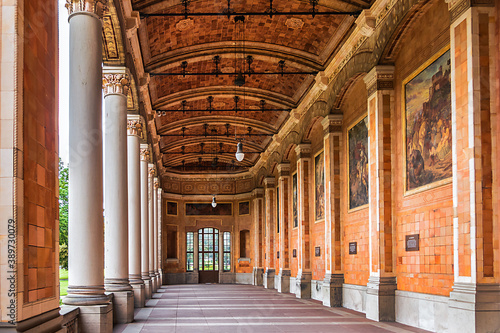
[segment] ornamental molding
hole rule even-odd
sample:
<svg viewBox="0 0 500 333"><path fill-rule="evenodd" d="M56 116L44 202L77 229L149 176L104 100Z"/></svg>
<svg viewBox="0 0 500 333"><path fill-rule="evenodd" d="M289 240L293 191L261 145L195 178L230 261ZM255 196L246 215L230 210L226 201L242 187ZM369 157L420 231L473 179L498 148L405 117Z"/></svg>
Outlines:
<svg viewBox="0 0 500 333"><path fill-rule="evenodd" d="M366 85L368 93L368 96L371 96L374 92L382 90L394 90L394 66L375 66L363 79Z"/></svg>
<svg viewBox="0 0 500 333"><path fill-rule="evenodd" d="M128 120L127 123L127 135L134 136L136 136L140 138L142 137L142 124L140 120Z"/></svg>
<svg viewBox="0 0 500 333"><path fill-rule="evenodd" d="M300 144L295 148L296 156L297 154L297 159L305 158L309 158L312 156L310 156L312 151L311 146L311 144Z"/></svg>
<svg viewBox="0 0 500 333"><path fill-rule="evenodd" d="M321 122L321 123L323 127L325 136L331 133L335 133L342 132L343 116L342 114L328 114Z"/></svg>
<svg viewBox="0 0 500 333"><path fill-rule="evenodd" d="M128 74L122 73L105 73L103 76L103 88L104 96L111 94L121 94L127 96L130 86L130 82Z"/></svg>
<svg viewBox="0 0 500 333"><path fill-rule="evenodd" d="M66 7L70 16L77 13L89 13L97 15L98 17L102 19L104 13L106 9L107 11L108 0L66 0Z"/></svg>

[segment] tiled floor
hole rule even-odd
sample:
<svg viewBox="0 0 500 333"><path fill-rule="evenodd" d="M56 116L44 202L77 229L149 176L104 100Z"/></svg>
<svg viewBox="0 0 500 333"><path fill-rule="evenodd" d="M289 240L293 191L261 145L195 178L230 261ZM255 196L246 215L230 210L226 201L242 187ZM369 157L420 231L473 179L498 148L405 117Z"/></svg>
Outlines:
<svg viewBox="0 0 500 333"><path fill-rule="evenodd" d="M294 294L282 294L260 287L240 285L214 285L181 285L163 286L153 298L147 302L147 307L136 310L134 323L116 326L114 332L127 333L139 332L143 333L150 332L239 332L243 333L260 332L343 332L349 333L360 332L428 332L396 323L381 323L368 320L364 318L364 314L341 308L327 308L317 301L297 299Z"/></svg>

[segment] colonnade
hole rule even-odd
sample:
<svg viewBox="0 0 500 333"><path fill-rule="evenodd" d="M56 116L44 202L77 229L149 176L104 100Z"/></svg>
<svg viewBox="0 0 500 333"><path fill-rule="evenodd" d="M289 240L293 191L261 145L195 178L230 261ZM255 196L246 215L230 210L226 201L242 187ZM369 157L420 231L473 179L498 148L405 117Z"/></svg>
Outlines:
<svg viewBox="0 0 500 333"><path fill-rule="evenodd" d="M130 75L126 67L102 67L102 13L105 1L74 1L68 4L70 31L70 128L69 269L68 296L63 299L63 303L80 307L80 324L83 332L106 332L112 329L113 323L125 323L133 321L134 307L143 307L145 303L161 285L161 256L158 239L162 235L159 228L161 217L161 189L155 166L150 157L150 147L146 144L140 115L127 113L127 95L130 83ZM104 125L102 121L102 98L104 94Z"/></svg>

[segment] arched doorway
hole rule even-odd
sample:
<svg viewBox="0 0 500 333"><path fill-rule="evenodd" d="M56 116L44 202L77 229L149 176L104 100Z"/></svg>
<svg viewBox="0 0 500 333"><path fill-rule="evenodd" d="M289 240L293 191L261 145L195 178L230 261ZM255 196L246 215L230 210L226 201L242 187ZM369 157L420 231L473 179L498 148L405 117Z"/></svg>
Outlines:
<svg viewBox="0 0 500 333"><path fill-rule="evenodd" d="M199 283L219 283L219 230L215 228L203 228L198 230L198 238L199 278Z"/></svg>

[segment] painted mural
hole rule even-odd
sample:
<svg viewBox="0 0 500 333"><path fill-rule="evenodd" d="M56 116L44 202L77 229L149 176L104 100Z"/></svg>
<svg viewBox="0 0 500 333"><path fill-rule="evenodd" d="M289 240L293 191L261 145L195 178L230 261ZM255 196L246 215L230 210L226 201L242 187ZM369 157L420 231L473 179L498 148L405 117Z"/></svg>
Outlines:
<svg viewBox="0 0 500 333"><path fill-rule="evenodd" d="M354 209L368 204L368 192L369 188L368 171L368 118L366 117L360 121L348 130L349 160L348 159L349 181L349 209Z"/></svg>
<svg viewBox="0 0 500 333"><path fill-rule="evenodd" d="M249 215L250 213L250 203L249 201L245 201L243 202L239 202L239 215Z"/></svg>
<svg viewBox="0 0 500 333"><path fill-rule="evenodd" d="M297 174L295 173L292 177L292 197L293 217L293 227L298 227L298 214L297 210L298 190L298 185Z"/></svg>
<svg viewBox="0 0 500 333"><path fill-rule="evenodd" d="M177 202L167 202L167 215L170 215L177 216Z"/></svg>
<svg viewBox="0 0 500 333"><path fill-rule="evenodd" d="M232 203L218 203L216 207L212 207L211 203L186 203L185 207L186 209L186 216L232 216Z"/></svg>
<svg viewBox="0 0 500 333"><path fill-rule="evenodd" d="M409 78L404 85L406 152L406 190L410 191L424 186L429 187L429 185L446 180L452 176L451 94L450 61L450 51L446 51L426 63Z"/></svg>
<svg viewBox="0 0 500 333"><path fill-rule="evenodd" d="M315 217L316 221L321 220L325 218L325 178L324 159L324 155L322 151L315 158Z"/></svg>

